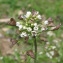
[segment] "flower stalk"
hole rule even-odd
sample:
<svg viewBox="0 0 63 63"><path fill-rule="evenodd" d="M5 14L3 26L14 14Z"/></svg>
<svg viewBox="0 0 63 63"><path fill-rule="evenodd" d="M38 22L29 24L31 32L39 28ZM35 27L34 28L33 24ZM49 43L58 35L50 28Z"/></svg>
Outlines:
<svg viewBox="0 0 63 63"><path fill-rule="evenodd" d="M34 61L34 63L37 63L37 47L36 36L33 36L34 42L34 46L35 50L34 48L35 52Z"/></svg>

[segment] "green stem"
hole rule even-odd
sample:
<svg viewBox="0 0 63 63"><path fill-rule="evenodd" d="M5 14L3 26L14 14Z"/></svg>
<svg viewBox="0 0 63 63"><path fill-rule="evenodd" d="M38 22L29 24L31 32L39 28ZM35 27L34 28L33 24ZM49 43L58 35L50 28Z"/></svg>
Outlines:
<svg viewBox="0 0 63 63"><path fill-rule="evenodd" d="M35 57L34 55L35 59L34 57L34 63L37 63L37 47L36 36L33 36L34 40L34 44L35 52Z"/></svg>

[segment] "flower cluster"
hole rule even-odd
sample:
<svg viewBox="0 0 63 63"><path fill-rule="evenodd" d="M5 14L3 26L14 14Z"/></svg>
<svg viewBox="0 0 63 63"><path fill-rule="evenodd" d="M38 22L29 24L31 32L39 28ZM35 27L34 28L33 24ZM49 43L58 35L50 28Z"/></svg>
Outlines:
<svg viewBox="0 0 63 63"><path fill-rule="evenodd" d="M49 57L51 60L54 55L54 51L50 51L48 54L48 52L46 53L47 57Z"/></svg>
<svg viewBox="0 0 63 63"><path fill-rule="evenodd" d="M20 15L21 21L17 22L16 21L16 25L19 29L21 31L20 36L23 37L29 36L32 35L32 36L35 35L35 36L39 34L38 33L43 31L46 30L47 30L48 20L42 21L42 17L39 13L39 12L36 11L32 12L28 11L25 15Z"/></svg>
<svg viewBox="0 0 63 63"><path fill-rule="evenodd" d="M38 11L34 11L32 12L28 11L26 14L18 16L20 17L18 18L22 20L18 22L16 22L16 25L19 29L21 33L20 34L21 37L31 36L35 36L39 34L41 32L49 29L48 27L48 26L52 26L50 29L50 30L54 30L60 27L60 25L56 27L55 26L53 23L53 21L50 17L48 20L43 20L41 15L40 15ZM51 28L54 27L53 29Z"/></svg>

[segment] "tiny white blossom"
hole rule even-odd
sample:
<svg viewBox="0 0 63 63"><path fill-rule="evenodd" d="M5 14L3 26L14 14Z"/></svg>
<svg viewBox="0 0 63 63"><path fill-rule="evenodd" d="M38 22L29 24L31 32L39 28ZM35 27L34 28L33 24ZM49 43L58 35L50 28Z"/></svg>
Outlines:
<svg viewBox="0 0 63 63"><path fill-rule="evenodd" d="M47 30L43 27L42 26L41 31Z"/></svg>
<svg viewBox="0 0 63 63"><path fill-rule="evenodd" d="M39 19L41 19L41 15L39 15L35 16Z"/></svg>
<svg viewBox="0 0 63 63"><path fill-rule="evenodd" d="M45 22L44 20L44 25L47 25L48 24L48 20L46 20Z"/></svg>
<svg viewBox="0 0 63 63"><path fill-rule="evenodd" d="M37 34L37 32L35 31L30 32L32 33L32 36L36 36Z"/></svg>
<svg viewBox="0 0 63 63"><path fill-rule="evenodd" d="M53 42L58 44L59 41L56 39L54 39Z"/></svg>
<svg viewBox="0 0 63 63"><path fill-rule="evenodd" d="M51 46L52 49L55 49L57 47L55 46Z"/></svg>
<svg viewBox="0 0 63 63"><path fill-rule="evenodd" d="M46 55L51 59L52 59L52 57L47 51Z"/></svg>
<svg viewBox="0 0 63 63"><path fill-rule="evenodd" d="M43 54L43 52L39 52L39 55Z"/></svg>
<svg viewBox="0 0 63 63"><path fill-rule="evenodd" d="M35 26L34 29L34 31L38 31L38 26Z"/></svg>
<svg viewBox="0 0 63 63"><path fill-rule="evenodd" d="M34 23L34 26L37 26L37 23Z"/></svg>
<svg viewBox="0 0 63 63"><path fill-rule="evenodd" d="M51 36L55 36L55 33L51 32L53 31L49 31L48 30L47 35Z"/></svg>
<svg viewBox="0 0 63 63"><path fill-rule="evenodd" d="M1 61L3 58L3 56L1 56L0 59Z"/></svg>
<svg viewBox="0 0 63 63"><path fill-rule="evenodd" d="M20 22L16 22L16 26L19 26L20 24Z"/></svg>
<svg viewBox="0 0 63 63"><path fill-rule="evenodd" d="M48 49L48 46L46 46L45 49Z"/></svg>
<svg viewBox="0 0 63 63"><path fill-rule="evenodd" d="M27 36L26 32L23 32L19 35L22 37L26 37Z"/></svg>
<svg viewBox="0 0 63 63"><path fill-rule="evenodd" d="M29 27L28 26L27 31L31 32L29 31L32 31L32 29L33 28Z"/></svg>
<svg viewBox="0 0 63 63"><path fill-rule="evenodd" d="M16 53L18 50L19 49L15 49Z"/></svg>
<svg viewBox="0 0 63 63"><path fill-rule="evenodd" d="M50 53L53 57L54 54L54 51L50 51Z"/></svg>
<svg viewBox="0 0 63 63"><path fill-rule="evenodd" d="M23 26L21 25L17 26L19 27L19 30L21 30Z"/></svg>
<svg viewBox="0 0 63 63"><path fill-rule="evenodd" d="M45 43L48 45L51 43L47 42Z"/></svg>
<svg viewBox="0 0 63 63"><path fill-rule="evenodd" d="M25 16L27 18L29 18L31 14L31 13L32 12L28 11Z"/></svg>

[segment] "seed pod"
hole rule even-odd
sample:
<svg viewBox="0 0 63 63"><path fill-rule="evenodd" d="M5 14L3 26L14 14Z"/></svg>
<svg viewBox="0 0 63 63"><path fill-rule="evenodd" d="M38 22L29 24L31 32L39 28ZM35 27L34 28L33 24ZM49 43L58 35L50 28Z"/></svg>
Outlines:
<svg viewBox="0 0 63 63"><path fill-rule="evenodd" d="M28 42L29 37L28 36L23 39L25 39L25 43L29 43Z"/></svg>
<svg viewBox="0 0 63 63"><path fill-rule="evenodd" d="M11 38L10 40L11 44L10 48L11 47L12 48L15 44L19 44L17 42L17 40Z"/></svg>
<svg viewBox="0 0 63 63"><path fill-rule="evenodd" d="M48 18L49 25L51 23L53 23L53 19L51 18L52 17Z"/></svg>
<svg viewBox="0 0 63 63"><path fill-rule="evenodd" d="M53 20L50 16L50 18L48 18L48 22L49 22L48 26L52 27L55 26L53 22Z"/></svg>
<svg viewBox="0 0 63 63"><path fill-rule="evenodd" d="M47 26L51 27L55 26L54 23L47 24L49 25Z"/></svg>
<svg viewBox="0 0 63 63"><path fill-rule="evenodd" d="M24 16L20 15L19 14L18 19L23 20L24 18Z"/></svg>
<svg viewBox="0 0 63 63"><path fill-rule="evenodd" d="M14 18L11 18L9 22L7 23L12 26L16 26L16 22Z"/></svg>
<svg viewBox="0 0 63 63"><path fill-rule="evenodd" d="M62 23L58 24L57 26L51 28L51 31L58 30L60 28L61 24Z"/></svg>
<svg viewBox="0 0 63 63"><path fill-rule="evenodd" d="M27 55L34 59L34 54L32 50L30 50L26 52Z"/></svg>

